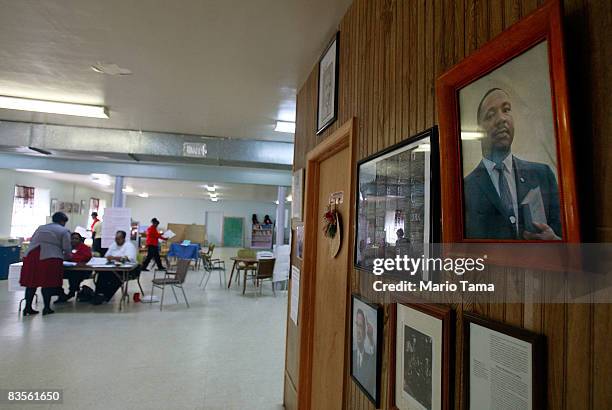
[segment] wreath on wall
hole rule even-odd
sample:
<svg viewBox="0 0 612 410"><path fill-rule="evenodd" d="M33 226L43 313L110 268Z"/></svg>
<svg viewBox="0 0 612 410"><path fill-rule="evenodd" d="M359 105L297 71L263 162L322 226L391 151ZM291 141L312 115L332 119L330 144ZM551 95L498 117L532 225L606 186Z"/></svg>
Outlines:
<svg viewBox="0 0 612 410"><path fill-rule="evenodd" d="M339 212L335 203L330 203L328 206L326 211L323 216L324 225L323 230L324 236L330 239L330 253L332 257L336 257L339 252L341 245L341 215Z"/></svg>

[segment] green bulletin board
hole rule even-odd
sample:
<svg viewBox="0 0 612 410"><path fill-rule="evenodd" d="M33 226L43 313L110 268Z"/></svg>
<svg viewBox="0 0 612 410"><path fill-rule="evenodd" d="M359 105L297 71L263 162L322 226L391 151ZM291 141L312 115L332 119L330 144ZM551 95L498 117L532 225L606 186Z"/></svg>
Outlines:
<svg viewBox="0 0 612 410"><path fill-rule="evenodd" d="M238 217L224 217L223 228L223 246L228 247L243 247L243 242L244 232L243 228L244 224L244 218Z"/></svg>

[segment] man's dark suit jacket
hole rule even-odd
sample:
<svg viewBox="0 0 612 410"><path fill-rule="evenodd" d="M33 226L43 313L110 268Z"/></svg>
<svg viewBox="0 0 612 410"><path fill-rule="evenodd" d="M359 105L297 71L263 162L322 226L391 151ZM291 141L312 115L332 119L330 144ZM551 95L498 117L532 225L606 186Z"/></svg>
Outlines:
<svg viewBox="0 0 612 410"><path fill-rule="evenodd" d="M509 216L502 205L500 198L492 182L484 163L482 161L464 180L465 237L471 239L517 239L514 225L510 221ZM523 239L524 223L520 205L527 193L533 188L540 187L548 225L552 228L557 236L562 237L560 218L558 186L555 177L548 165L540 163L526 161L513 156L513 170L515 174L517 200L519 208L518 216L519 228L519 239Z"/></svg>
<svg viewBox="0 0 612 410"><path fill-rule="evenodd" d="M376 364L374 355L363 352L362 363L360 367L359 364L357 349L353 349L353 359L352 363L353 371L353 375L368 392L374 397L376 396Z"/></svg>

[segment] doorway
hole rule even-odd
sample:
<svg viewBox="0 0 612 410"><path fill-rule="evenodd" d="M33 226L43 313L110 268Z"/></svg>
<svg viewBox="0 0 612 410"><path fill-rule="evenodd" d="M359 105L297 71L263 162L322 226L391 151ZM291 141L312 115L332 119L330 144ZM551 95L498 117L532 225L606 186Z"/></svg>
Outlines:
<svg viewBox="0 0 612 410"><path fill-rule="evenodd" d="M223 212L219 211L206 211L206 216L205 221L207 233L207 239L209 242L219 246L221 245L222 235Z"/></svg>
<svg viewBox="0 0 612 410"><path fill-rule="evenodd" d="M347 317L350 283L349 279L353 248L352 241L354 202L353 162L355 158L354 143L354 120L350 120L309 152L307 162L305 213L305 233L301 304L300 308L302 320L300 339L300 382L298 388L299 409L342 409L345 379ZM330 239L323 234L324 222L322 216L328 209L331 200L337 203L336 208L341 216L340 229L342 239L339 251L334 257Z"/></svg>

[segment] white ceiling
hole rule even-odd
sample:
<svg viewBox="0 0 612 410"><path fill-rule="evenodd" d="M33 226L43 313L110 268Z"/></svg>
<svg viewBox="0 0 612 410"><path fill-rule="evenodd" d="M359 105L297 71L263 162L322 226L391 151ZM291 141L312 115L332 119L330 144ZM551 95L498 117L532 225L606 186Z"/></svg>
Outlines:
<svg viewBox="0 0 612 410"><path fill-rule="evenodd" d="M214 181L202 182L136 178L124 178L124 185L133 188L134 192L126 195L135 196L140 193L145 192L149 194L149 198L164 197L200 199L210 199L209 195L203 185L215 185L219 200L251 201L274 202L277 197L277 186L244 184L216 183ZM93 181L91 175L58 173L50 174L37 174L41 177L59 181L69 182L106 192L113 193L114 180L111 176L111 185L103 186Z"/></svg>
<svg viewBox="0 0 612 410"><path fill-rule="evenodd" d="M6 95L109 106L111 119L103 120L5 110L0 110L0 119L75 125L291 141L294 135L273 132L275 120L294 120L296 93L338 25L351 0L183 0L176 2L161 0L126 1L122 0L0 0L0 95ZM114 63L133 72L130 76L109 76L96 73L89 67L99 62Z"/></svg>

